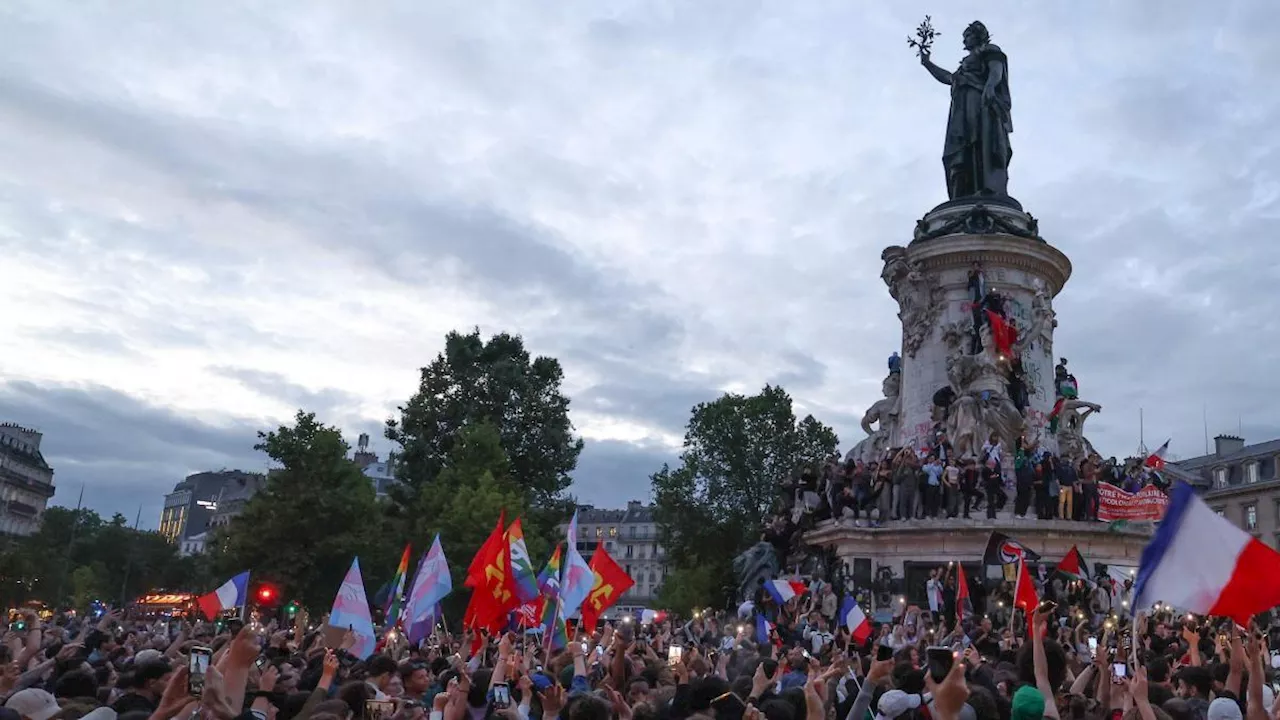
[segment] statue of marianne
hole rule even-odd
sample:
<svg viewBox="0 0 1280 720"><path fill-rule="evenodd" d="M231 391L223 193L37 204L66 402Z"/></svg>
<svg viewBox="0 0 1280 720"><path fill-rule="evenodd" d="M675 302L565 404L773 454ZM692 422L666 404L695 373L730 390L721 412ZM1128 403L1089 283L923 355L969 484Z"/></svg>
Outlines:
<svg viewBox="0 0 1280 720"><path fill-rule="evenodd" d="M926 49L920 53L921 63L936 80L951 87L951 101L943 154L949 199L979 196L1007 197L1008 167L1012 154L1009 137L1012 132L1011 109L1007 58L998 46L991 44L989 32L981 22L975 21L963 33L963 45L968 52L955 72L947 72L932 62Z"/></svg>

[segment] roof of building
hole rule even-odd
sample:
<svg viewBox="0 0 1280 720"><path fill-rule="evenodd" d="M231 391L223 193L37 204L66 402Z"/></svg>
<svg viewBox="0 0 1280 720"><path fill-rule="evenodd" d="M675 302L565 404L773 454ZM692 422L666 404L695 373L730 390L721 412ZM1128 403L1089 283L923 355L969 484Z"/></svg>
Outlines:
<svg viewBox="0 0 1280 720"><path fill-rule="evenodd" d="M597 524L604 523L624 524L629 523L649 523L654 522L654 509L652 505L647 506L635 501L630 501L626 509L603 509L588 505L579 505L578 510L579 523Z"/></svg>
<svg viewBox="0 0 1280 720"><path fill-rule="evenodd" d="M1193 470L1197 471L1217 466L1236 464L1250 459L1273 456L1280 454L1280 438L1252 445L1247 445L1236 451L1225 455L1210 454L1179 461L1173 464L1184 470Z"/></svg>

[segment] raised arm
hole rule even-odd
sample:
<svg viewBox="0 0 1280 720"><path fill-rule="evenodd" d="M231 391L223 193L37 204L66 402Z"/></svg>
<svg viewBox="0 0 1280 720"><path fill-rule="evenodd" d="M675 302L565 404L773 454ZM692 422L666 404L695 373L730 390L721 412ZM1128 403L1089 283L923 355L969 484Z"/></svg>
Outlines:
<svg viewBox="0 0 1280 720"><path fill-rule="evenodd" d="M952 85L952 74L933 63L929 53L922 53L920 56L921 63L932 76L939 82L945 85Z"/></svg>

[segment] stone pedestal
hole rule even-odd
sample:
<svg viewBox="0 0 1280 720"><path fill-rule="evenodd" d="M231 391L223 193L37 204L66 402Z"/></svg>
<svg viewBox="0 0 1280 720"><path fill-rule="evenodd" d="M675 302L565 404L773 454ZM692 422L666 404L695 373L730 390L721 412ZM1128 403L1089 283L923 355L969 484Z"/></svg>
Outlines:
<svg viewBox="0 0 1280 720"><path fill-rule="evenodd" d="M1051 451L1058 451L1058 439L1046 430L1055 401L1053 333L1057 323L1051 302L1072 274L1068 258L1038 235L1038 222L1011 198L970 199L941 204L918 221L911 244L884 249L882 278L898 305L903 334L900 358L891 358L889 375L884 384L885 397L868 410L862 426L871 436L851 451L850 456L866 461L882 459L885 450L896 447L930 448L944 432L958 455L978 455L991 433L998 434L1009 452L1021 434ZM1002 297L1005 315L1019 337L1011 352L998 352L985 312L975 301L970 272L980 267L982 286ZM1084 419L1076 414L1069 425L1084 444L1079 429ZM1025 392L1025 401L1016 390L1015 376Z"/></svg>
<svg viewBox="0 0 1280 720"><path fill-rule="evenodd" d="M1143 549L1150 539L1153 529L1149 524L1135 523L1124 529L1112 529L1106 523L1004 519L957 519L946 520L917 520L891 523L879 528L856 527L849 521L826 521L805 535L805 543L831 548L850 573L861 563L866 571L877 575L888 569L897 580L897 592L905 593L912 602L923 602L923 581L928 569L960 561L968 572L994 578L1001 577L1001 566L983 567L983 556L992 531L1000 531L1014 538L1041 557L1041 562L1051 566L1060 561L1074 545L1092 567L1102 564L1118 569L1136 569Z"/></svg>

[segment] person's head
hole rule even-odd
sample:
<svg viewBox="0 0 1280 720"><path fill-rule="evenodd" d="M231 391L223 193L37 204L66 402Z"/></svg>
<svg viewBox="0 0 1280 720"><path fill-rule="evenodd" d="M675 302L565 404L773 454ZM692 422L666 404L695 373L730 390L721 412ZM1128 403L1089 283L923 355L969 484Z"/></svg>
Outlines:
<svg viewBox="0 0 1280 720"><path fill-rule="evenodd" d="M905 716L908 712L921 707L921 697L917 694L910 694L900 689L895 689L884 692L881 696L877 705L876 720L891 720Z"/></svg>
<svg viewBox="0 0 1280 720"><path fill-rule="evenodd" d="M61 698L95 698L98 691L98 683L95 676L90 672L82 670L76 670L59 676L53 688L55 696Z"/></svg>
<svg viewBox="0 0 1280 720"><path fill-rule="evenodd" d="M6 702L5 707L14 711L24 720L51 720L61 709L57 701L53 695L44 690L32 688L15 692Z"/></svg>
<svg viewBox="0 0 1280 720"><path fill-rule="evenodd" d="M1206 715L1206 720L1243 720L1243 716L1239 706L1235 700L1223 696L1212 701L1209 706Z"/></svg>
<svg viewBox="0 0 1280 720"><path fill-rule="evenodd" d="M413 698L421 698L431 688L432 678L429 668L423 662L410 662L402 664L400 668L400 676L405 694Z"/></svg>
<svg viewBox="0 0 1280 720"><path fill-rule="evenodd" d="M170 664L167 660L162 658L145 662L135 668L133 690L137 694L158 700L162 696L172 671Z"/></svg>
<svg viewBox="0 0 1280 720"><path fill-rule="evenodd" d="M1042 720L1046 704L1046 699L1040 691L1033 685L1025 685L1016 691L1012 699L1012 705L1010 715L1010 720Z"/></svg>
<svg viewBox="0 0 1280 720"><path fill-rule="evenodd" d="M648 681L642 678L635 678L627 685L627 699L629 704L633 706L643 702L648 702L651 689Z"/></svg>
<svg viewBox="0 0 1280 720"><path fill-rule="evenodd" d="M1164 657L1158 656L1150 659L1146 664L1147 674L1149 683L1155 685L1165 685L1169 684L1170 667L1168 662Z"/></svg>
<svg viewBox="0 0 1280 720"><path fill-rule="evenodd" d="M1043 645L1051 688L1058 688L1062 686L1066 673L1066 657L1061 645L1055 640L1047 638L1043 641ZM1032 642L1026 642L1019 651L1016 663L1018 671L1018 678L1020 682L1034 686L1036 682L1033 655L1033 646Z"/></svg>
<svg viewBox="0 0 1280 720"><path fill-rule="evenodd" d="M1212 677L1209 671L1202 667L1196 666L1188 666L1180 669L1175 678L1175 690L1179 698L1188 699L1198 698L1207 701L1212 690Z"/></svg>
<svg viewBox="0 0 1280 720"><path fill-rule="evenodd" d="M366 666L369 681L381 690L385 692L392 679L397 673L398 667L396 662L389 656L385 654L379 654L370 658Z"/></svg>

